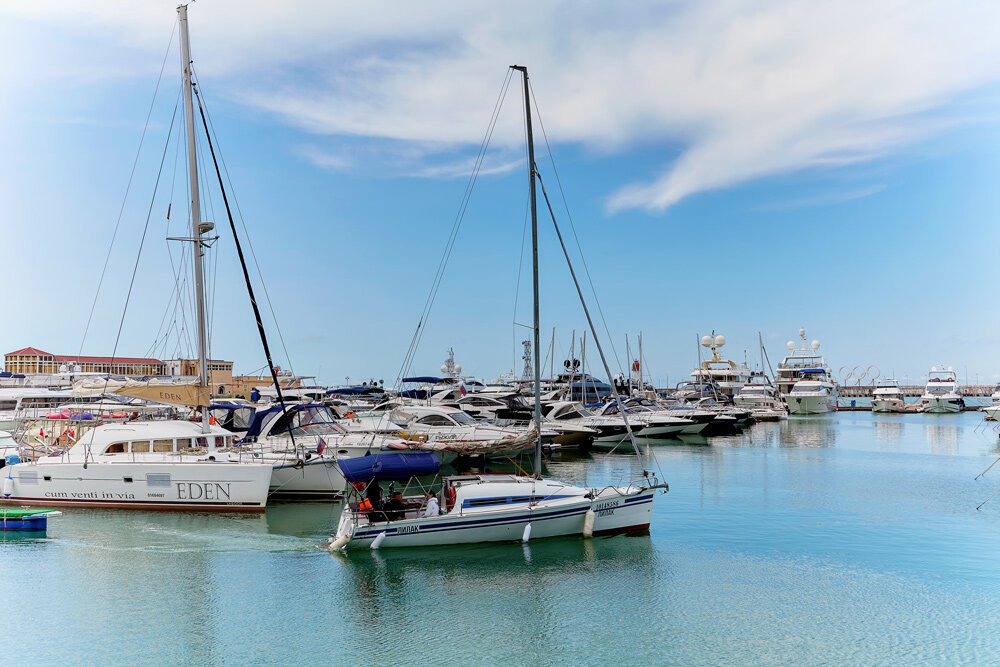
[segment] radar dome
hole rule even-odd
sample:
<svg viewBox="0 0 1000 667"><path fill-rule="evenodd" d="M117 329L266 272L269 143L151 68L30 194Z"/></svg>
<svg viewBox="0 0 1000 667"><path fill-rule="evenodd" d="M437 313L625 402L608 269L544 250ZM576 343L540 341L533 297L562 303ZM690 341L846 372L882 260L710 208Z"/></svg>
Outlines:
<svg viewBox="0 0 1000 667"><path fill-rule="evenodd" d="M705 347L710 347L712 344L713 340L711 336L707 335L706 335L701 338L701 345Z"/></svg>
<svg viewBox="0 0 1000 667"><path fill-rule="evenodd" d="M953 370L954 370L952 366L949 366L948 369L949 372L953 372Z"/></svg>
<svg viewBox="0 0 1000 667"><path fill-rule="evenodd" d="M820 346L820 342L817 340L813 340L811 343L811 347L814 351L818 350Z"/></svg>
<svg viewBox="0 0 1000 667"><path fill-rule="evenodd" d="M794 342L789 340L786 344L786 348L790 351L794 351Z"/></svg>
<svg viewBox="0 0 1000 667"><path fill-rule="evenodd" d="M804 328L800 328L798 333L800 337L804 337L805 333Z"/></svg>
<svg viewBox="0 0 1000 667"><path fill-rule="evenodd" d="M725 345L726 341L725 336L720 334L715 337L714 341L716 347L721 347Z"/></svg>
<svg viewBox="0 0 1000 667"><path fill-rule="evenodd" d="M455 373L457 374L461 374L462 372L462 367L460 364L456 364L454 368L455 368Z"/></svg>
<svg viewBox="0 0 1000 667"><path fill-rule="evenodd" d="M447 365L444 365L444 364L440 366L440 372L443 373L447 373Z"/></svg>

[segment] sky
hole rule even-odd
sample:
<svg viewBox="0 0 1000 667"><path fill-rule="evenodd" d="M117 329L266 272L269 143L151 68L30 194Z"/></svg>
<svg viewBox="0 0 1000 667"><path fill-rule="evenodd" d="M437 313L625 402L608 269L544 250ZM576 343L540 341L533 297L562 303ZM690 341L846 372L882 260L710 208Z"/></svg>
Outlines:
<svg viewBox="0 0 1000 667"><path fill-rule="evenodd" d="M257 264L251 269L269 333L277 364L329 384L398 377L464 198L472 169L511 64L527 65L536 104L535 156L614 372L627 365L625 345L642 332L644 360L657 385L674 385L697 364L697 337L714 331L727 337L726 355L759 366L758 332L774 364L802 326L835 371L856 366L919 383L932 364L952 365L968 382L1000 380L1000 339L992 280L999 242L1000 4L931 1L815 3L801 0L505 3L504 12L478 3L197 0L189 10L194 65ZM170 1L42 1L0 4L0 127L0 194L4 276L0 344L4 352L31 345L56 354L185 356L192 355L191 332L174 299L181 244L187 195L179 121L170 126L181 88L175 5ZM465 372L490 380L522 367L520 343L531 320L529 239L525 245L527 183L521 90L517 79L506 89L491 140L408 372L435 374L451 346ZM209 254L212 353L251 373L265 362L212 167L203 159L204 217L217 223L220 238ZM587 325L544 204L539 201L541 343L547 366L554 327L557 366ZM592 334L587 333L588 367L599 375Z"/></svg>

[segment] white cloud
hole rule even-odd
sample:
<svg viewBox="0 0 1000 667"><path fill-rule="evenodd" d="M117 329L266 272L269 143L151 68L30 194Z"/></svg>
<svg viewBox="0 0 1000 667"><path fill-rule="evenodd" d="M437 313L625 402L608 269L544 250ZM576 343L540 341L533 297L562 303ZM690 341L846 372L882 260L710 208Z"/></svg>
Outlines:
<svg viewBox="0 0 1000 667"><path fill-rule="evenodd" d="M610 154L638 148L663 152L661 171L609 194L609 211L637 208L658 212L693 194L795 170L851 164L890 154L953 121L947 115L963 94L994 81L1000 71L999 4L987 2L904 1L712 0L642 4L623 2L507 2L502 8L466 2L360 3L296 0L282 3L222 0L192 4L190 11L196 63L205 85L314 134L380 139L417 146L427 161L413 173L449 177L478 146L507 64L528 64L550 138ZM173 6L117 0L10 3L0 9L1 36L14 40L5 47L24 66L0 75L0 82L40 85L56 80L146 75L159 64ZM519 91L513 88L493 141L510 151L522 140ZM38 42L45 33L59 37L54 43Z"/></svg>

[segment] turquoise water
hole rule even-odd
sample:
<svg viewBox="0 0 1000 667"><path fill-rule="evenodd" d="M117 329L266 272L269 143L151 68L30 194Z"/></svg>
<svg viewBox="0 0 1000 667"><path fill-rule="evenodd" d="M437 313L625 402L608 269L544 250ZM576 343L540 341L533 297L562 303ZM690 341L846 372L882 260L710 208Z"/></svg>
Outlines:
<svg viewBox="0 0 1000 667"><path fill-rule="evenodd" d="M51 522L47 538L28 538L0 533L0 598L11 635L3 644L4 664L168 664L363 663L566 664L599 663L704 665L983 664L1000 663L1000 495L977 512L975 507L1000 486L1000 464L979 481L972 481L997 455L997 432L983 425L980 414L879 416L850 412L755 426L742 435L656 447L652 453L671 485L671 493L657 497L650 536L552 540L518 544L330 555L320 548L335 523L336 510L328 505L274 505L262 516L215 516L72 509ZM573 482L605 483L635 472L635 457L598 455L557 459L548 465L549 474Z"/></svg>

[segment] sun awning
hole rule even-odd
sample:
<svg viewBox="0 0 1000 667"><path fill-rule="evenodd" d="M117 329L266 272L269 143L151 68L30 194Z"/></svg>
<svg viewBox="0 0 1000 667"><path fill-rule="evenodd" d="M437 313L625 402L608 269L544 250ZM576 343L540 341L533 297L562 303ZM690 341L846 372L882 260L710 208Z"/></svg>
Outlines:
<svg viewBox="0 0 1000 667"><path fill-rule="evenodd" d="M365 482L375 480L393 480L404 481L413 476L423 476L436 474L440 468L440 461L434 452L413 452L411 453L388 453L374 454L355 458L341 459L337 462L346 480L350 482Z"/></svg>

